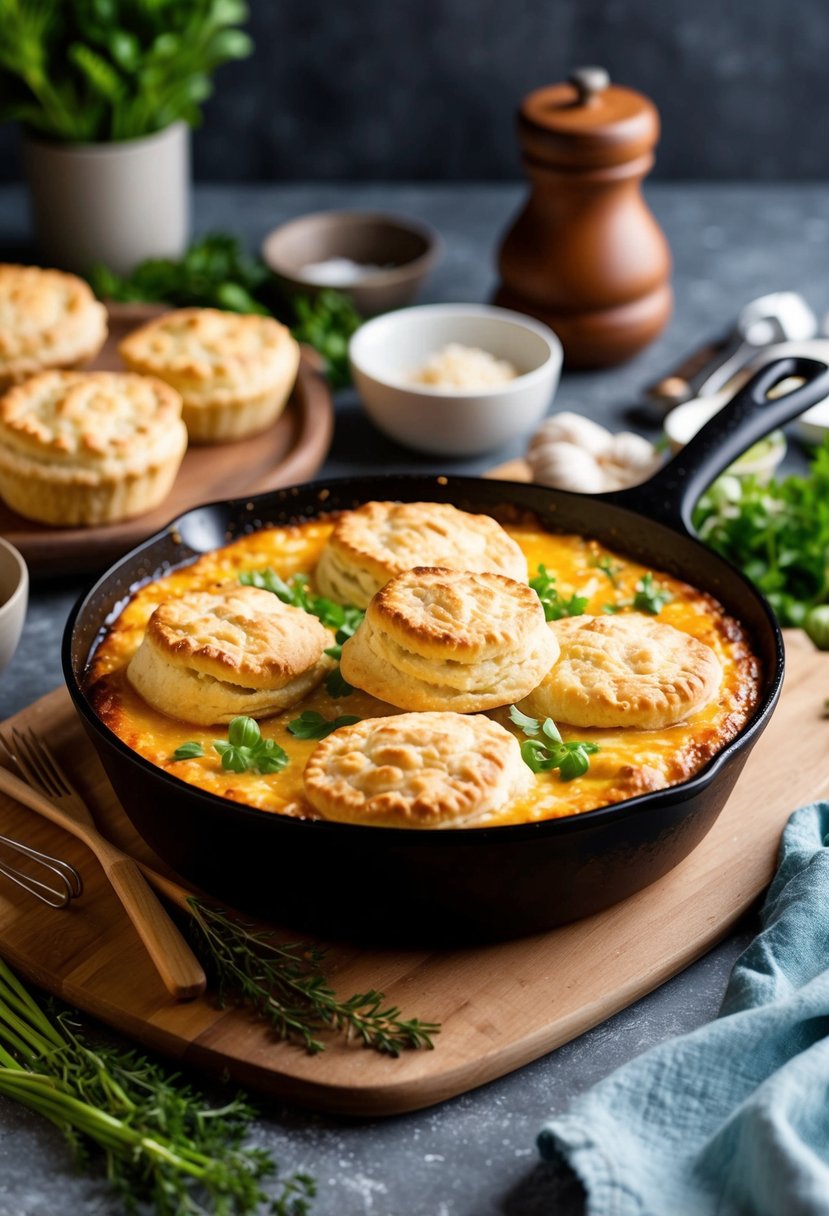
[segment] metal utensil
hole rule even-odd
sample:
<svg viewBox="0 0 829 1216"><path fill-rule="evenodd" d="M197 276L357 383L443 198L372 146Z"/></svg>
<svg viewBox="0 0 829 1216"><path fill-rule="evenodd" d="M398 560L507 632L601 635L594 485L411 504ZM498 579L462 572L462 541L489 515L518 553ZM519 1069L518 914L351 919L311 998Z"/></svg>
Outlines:
<svg viewBox="0 0 829 1216"><path fill-rule="evenodd" d="M733 330L718 342L706 344L684 359L678 367L645 390L647 397L671 407L694 397L709 396L722 391L764 348L777 343L813 339L818 333L817 317L802 296L797 292L783 291L759 297L743 307L738 314Z"/></svg>
<svg viewBox="0 0 829 1216"><path fill-rule="evenodd" d="M190 999L204 991L207 982L204 971L180 932L148 885L136 861L120 850L98 832L88 807L49 748L31 729L24 731L13 728L8 736L0 733L0 742L26 781L21 781L8 771L0 770L0 787L18 801L30 806L84 841L100 862L110 883L139 934L167 990L178 1000ZM28 789L34 797L25 797Z"/></svg>
<svg viewBox="0 0 829 1216"><path fill-rule="evenodd" d="M36 867L47 872L51 877L46 883L31 873L0 858L0 873L18 886L53 908L64 908L83 893L83 880L76 868L67 862L51 856L4 835L0 835L0 849L6 849L29 859ZM56 881L57 886L49 885Z"/></svg>

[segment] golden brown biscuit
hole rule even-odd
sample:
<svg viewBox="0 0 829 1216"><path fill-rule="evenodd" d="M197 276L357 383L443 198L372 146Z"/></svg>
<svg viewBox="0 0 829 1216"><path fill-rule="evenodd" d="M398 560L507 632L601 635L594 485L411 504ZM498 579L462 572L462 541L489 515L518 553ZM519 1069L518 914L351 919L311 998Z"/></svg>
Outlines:
<svg viewBox="0 0 829 1216"><path fill-rule="evenodd" d="M228 722L240 714L261 719L297 704L334 665L323 650L332 644L332 635L314 616L282 602L268 591L231 583L211 591L194 592L158 605L150 618L144 638L126 670L131 684L148 703L172 717L206 725Z"/></svg>
<svg viewBox="0 0 829 1216"><path fill-rule="evenodd" d="M288 329L269 316L237 314L214 309L189 308L166 312L128 335L119 345L119 353L133 371L157 376L178 390L184 402L183 416L192 442L208 443L239 439L264 430L274 422L284 408L294 384L299 366L300 348Z"/></svg>
<svg viewBox="0 0 829 1216"><path fill-rule="evenodd" d="M549 623L561 647L561 656L538 687L521 704L522 711L538 718L549 717L575 726L605 728L629 727L658 730L675 724L708 705L716 697L722 678L722 666L713 650L690 635L638 613L606 617L576 616Z"/></svg>
<svg viewBox="0 0 829 1216"><path fill-rule="evenodd" d="M0 495L12 509L29 518L57 526L101 525L140 515L160 504L169 493L186 449L187 433L181 418L181 400L175 391L160 381L129 374L46 371L9 390L0 400Z"/></svg>
<svg viewBox="0 0 829 1216"><path fill-rule="evenodd" d="M342 675L349 683L393 705L410 710L448 709L468 713L509 704L526 695L545 676L559 651L554 636L547 627L539 599L531 587L500 575L417 567L392 579L374 596L355 635L344 644L341 662Z"/></svg>
<svg viewBox="0 0 829 1216"><path fill-rule="evenodd" d="M305 793L316 810L329 819L387 827L430 828L466 826L484 821L511 799L529 790L533 777L521 757L518 742L507 730L485 717L444 713L412 713L362 721L336 730L316 747L304 770Z"/></svg>
<svg viewBox="0 0 829 1216"><path fill-rule="evenodd" d="M493 518L461 511L449 504L370 502L340 517L317 566L315 580L322 594L340 603L366 607L373 595L393 576L416 566L429 566L468 571L498 573L521 582L527 581L527 562L519 546Z"/></svg>
<svg viewBox="0 0 829 1216"><path fill-rule="evenodd" d="M106 311L83 280L71 274L29 266L0 264L0 390L48 368L74 368L93 357L104 343L107 333Z"/></svg>

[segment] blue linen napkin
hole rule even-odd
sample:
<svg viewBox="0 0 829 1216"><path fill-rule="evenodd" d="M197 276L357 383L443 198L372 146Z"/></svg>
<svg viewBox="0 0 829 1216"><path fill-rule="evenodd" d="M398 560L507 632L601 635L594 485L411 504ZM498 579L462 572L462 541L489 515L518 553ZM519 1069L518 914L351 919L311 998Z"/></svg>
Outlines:
<svg viewBox="0 0 829 1216"><path fill-rule="evenodd" d="M793 813L784 830L778 868L761 913L762 931L735 964L718 1019L689 1034L656 1047L616 1071L577 1100L568 1113L549 1121L538 1136L541 1155L551 1161L563 1156L585 1186L589 1216L829 1216L829 802L819 802Z"/></svg>

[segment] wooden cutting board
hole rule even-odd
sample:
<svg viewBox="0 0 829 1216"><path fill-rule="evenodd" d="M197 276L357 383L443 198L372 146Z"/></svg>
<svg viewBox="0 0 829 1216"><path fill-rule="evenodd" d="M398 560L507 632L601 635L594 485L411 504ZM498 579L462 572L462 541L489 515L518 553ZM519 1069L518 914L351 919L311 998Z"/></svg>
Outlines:
<svg viewBox="0 0 829 1216"><path fill-rule="evenodd" d="M26 520L0 502L0 533L23 553L32 574L51 577L99 570L166 525L174 517L201 503L259 493L308 480L317 472L329 449L333 431L333 403L327 382L318 370L312 352L304 348L296 385L283 413L272 427L262 434L231 443L191 447L187 451L170 495L158 508L135 519L104 527L60 529ZM110 305L108 342L87 370L125 370L116 348L126 334L165 309L157 304Z"/></svg>
<svg viewBox="0 0 829 1216"><path fill-rule="evenodd" d="M312 1058L297 1047L277 1042L243 1011L216 1008L209 998L178 1006L167 995L92 857L71 836L0 797L0 831L73 862L83 873L86 894L68 911L51 911L0 878L0 954L29 979L147 1045L255 1089L317 1109L363 1116L389 1115L428 1106L494 1079L561 1045L647 993L695 960L726 934L771 879L782 825L793 808L829 794L829 721L821 717L829 682L829 654L818 654L802 633L787 637L788 667L781 705L753 753L731 799L709 835L679 867L647 889L603 913L545 934L489 947L437 952L332 946L329 961L334 984L342 995L378 986L409 1015L443 1023L434 1051L415 1051L394 1061L353 1045L332 1042L323 1054ZM100 825L111 838L144 860L153 860L119 808L64 690L57 690L10 720L46 733L94 807ZM303 936L286 929L288 940Z"/></svg>

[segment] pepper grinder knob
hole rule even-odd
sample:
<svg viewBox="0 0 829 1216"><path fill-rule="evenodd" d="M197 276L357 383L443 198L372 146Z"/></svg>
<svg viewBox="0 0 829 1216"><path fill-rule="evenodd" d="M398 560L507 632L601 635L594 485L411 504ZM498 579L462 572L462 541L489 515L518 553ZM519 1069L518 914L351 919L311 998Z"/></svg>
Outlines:
<svg viewBox="0 0 829 1216"><path fill-rule="evenodd" d="M585 66L574 70L569 77L569 82L578 90L578 104L589 105L597 95L606 89L610 84L610 75L604 68L597 66Z"/></svg>

